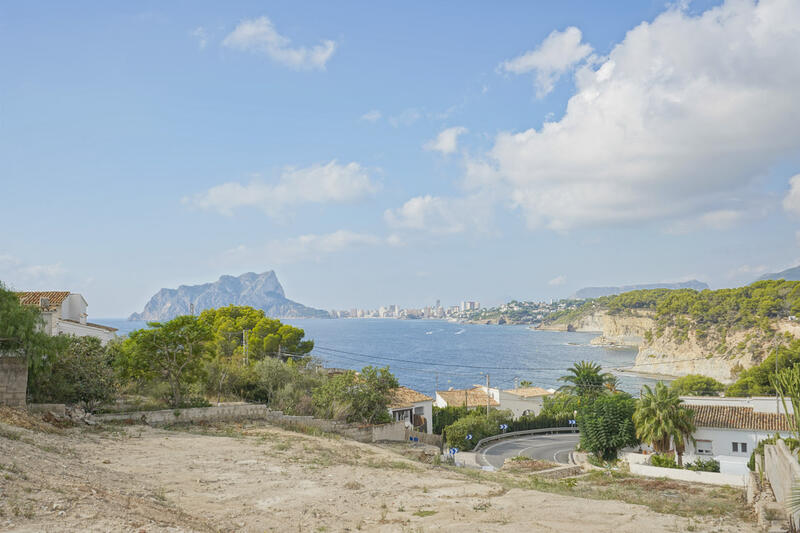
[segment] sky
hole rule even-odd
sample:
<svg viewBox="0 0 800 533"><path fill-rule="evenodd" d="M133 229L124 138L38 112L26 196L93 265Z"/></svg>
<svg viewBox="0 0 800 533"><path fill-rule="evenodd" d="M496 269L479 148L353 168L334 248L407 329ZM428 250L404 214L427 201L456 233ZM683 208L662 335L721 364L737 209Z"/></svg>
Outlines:
<svg viewBox="0 0 800 533"><path fill-rule="evenodd" d="M565 298L581 287L700 279L714 288L735 286L800 263L800 7L796 0L661 2L638 0L605 2L263 2L2 2L0 12L0 281L19 290L69 290L86 296L90 317L120 317L139 310L159 288L215 281L220 275L275 270L289 298L323 310L396 304L407 307L475 300L490 306L514 299Z"/></svg>

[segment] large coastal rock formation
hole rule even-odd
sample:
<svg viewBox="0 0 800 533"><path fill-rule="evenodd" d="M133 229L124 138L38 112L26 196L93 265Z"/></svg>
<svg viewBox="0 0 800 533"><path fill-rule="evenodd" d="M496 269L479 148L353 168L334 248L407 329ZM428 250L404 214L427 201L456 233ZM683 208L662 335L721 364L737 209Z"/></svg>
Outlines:
<svg viewBox="0 0 800 533"><path fill-rule="evenodd" d="M726 383L734 381L738 372L759 364L773 349L773 338L758 327L731 331L709 330L699 337L695 329L682 330L672 327L658 329L653 311L641 311L612 314L603 308L592 313L577 317L570 321L551 324L540 328L561 331L598 332L602 334L590 342L596 345L637 347L638 351L631 370L639 373L676 377L691 374L702 374ZM774 321L772 325L778 333L787 333L800 339L800 321L783 319Z"/></svg>
<svg viewBox="0 0 800 533"><path fill-rule="evenodd" d="M329 318L329 312L308 307L286 298L284 291L273 270L261 274L247 273L237 277L227 275L221 276L217 282L191 286L182 285L175 289L162 289L150 299L141 313L133 313L128 320L165 321L181 315L190 314L192 303L196 314L205 310L231 305L239 305L250 306L262 310L269 316L277 318Z"/></svg>

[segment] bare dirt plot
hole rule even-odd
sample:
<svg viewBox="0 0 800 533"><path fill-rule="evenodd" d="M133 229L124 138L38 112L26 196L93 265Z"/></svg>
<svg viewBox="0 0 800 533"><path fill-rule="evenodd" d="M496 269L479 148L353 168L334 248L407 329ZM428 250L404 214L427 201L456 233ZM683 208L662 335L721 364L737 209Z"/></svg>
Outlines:
<svg viewBox="0 0 800 533"><path fill-rule="evenodd" d="M3 431L18 433L18 438L0 436L0 462L11 466L0 474L0 528L18 531L359 531L589 531L756 531L753 523L714 516L694 519L655 512L643 506L534 491L502 478L492 479L410 461L389 450L338 438L311 436L262 425L168 431L136 426L110 431L67 430L63 435L2 426Z"/></svg>

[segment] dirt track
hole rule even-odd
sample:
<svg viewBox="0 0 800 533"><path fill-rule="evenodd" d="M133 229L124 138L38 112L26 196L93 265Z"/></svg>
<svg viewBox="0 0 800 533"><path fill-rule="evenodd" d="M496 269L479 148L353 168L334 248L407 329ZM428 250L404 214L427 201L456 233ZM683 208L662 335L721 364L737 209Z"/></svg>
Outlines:
<svg viewBox="0 0 800 533"><path fill-rule="evenodd" d="M134 426L111 431L66 430L63 434L49 434L0 424L0 529L16 531L293 531L596 531L620 532L695 531L755 531L754 524L735 524L719 519L691 520L620 502L592 500L519 489L508 490L497 483L474 480L456 471L410 461L387 449L334 438L309 436L268 426L250 427L223 437Z"/></svg>

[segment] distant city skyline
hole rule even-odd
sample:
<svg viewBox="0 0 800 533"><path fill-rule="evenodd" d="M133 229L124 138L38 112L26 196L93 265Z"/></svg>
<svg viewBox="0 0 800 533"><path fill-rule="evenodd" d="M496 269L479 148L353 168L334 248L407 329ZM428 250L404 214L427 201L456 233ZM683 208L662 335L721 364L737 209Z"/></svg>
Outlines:
<svg viewBox="0 0 800 533"><path fill-rule="evenodd" d="M131 3L4 2L0 7L1 120L0 125L0 281L20 290L67 290L85 295L90 317L123 317L140 310L159 289L274 269L290 298L317 309L411 307L473 300L488 308L514 299L544 301L566 297L583 287L700 280L715 288L744 285L762 275L800 264L800 61L800 1L728 0L537 3L329 3L197 2L188 4L147 1Z"/></svg>

